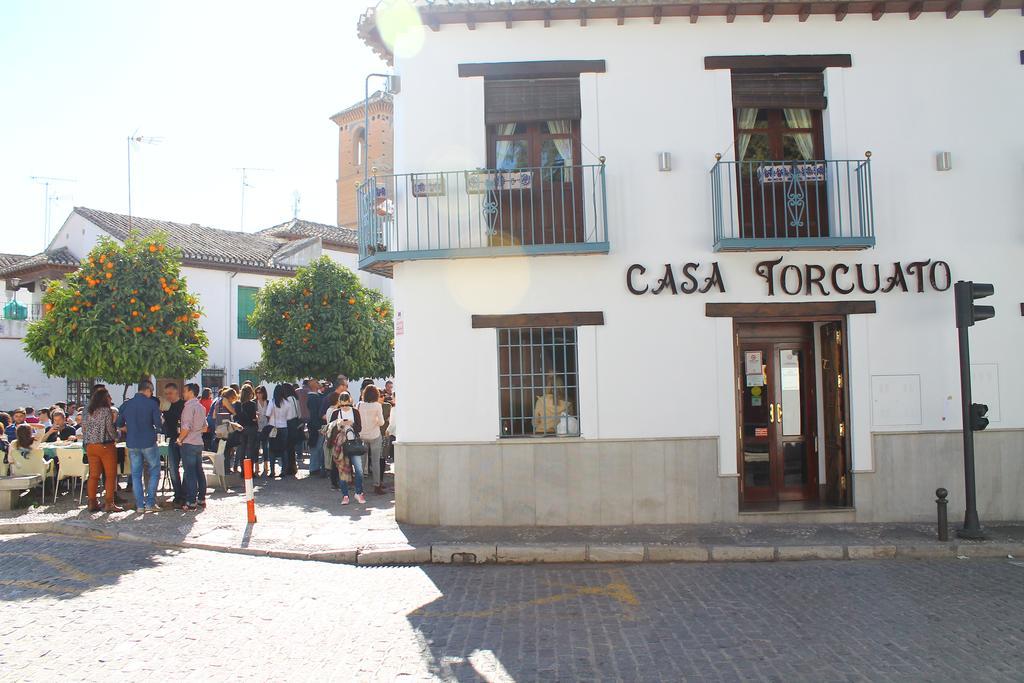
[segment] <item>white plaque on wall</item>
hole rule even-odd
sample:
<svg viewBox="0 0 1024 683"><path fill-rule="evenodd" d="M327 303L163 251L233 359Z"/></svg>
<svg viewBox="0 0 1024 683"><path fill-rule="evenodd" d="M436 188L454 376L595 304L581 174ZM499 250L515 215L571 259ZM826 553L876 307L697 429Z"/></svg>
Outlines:
<svg viewBox="0 0 1024 683"><path fill-rule="evenodd" d="M874 375L871 382L872 396L872 424L876 426L893 426L920 425L922 421L920 375Z"/></svg>

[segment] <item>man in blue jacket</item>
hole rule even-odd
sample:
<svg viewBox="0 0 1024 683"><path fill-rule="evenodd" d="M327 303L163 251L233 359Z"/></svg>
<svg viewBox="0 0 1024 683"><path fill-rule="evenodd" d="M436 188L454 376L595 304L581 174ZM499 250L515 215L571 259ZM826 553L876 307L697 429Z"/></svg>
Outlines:
<svg viewBox="0 0 1024 683"><path fill-rule="evenodd" d="M130 458L133 489L136 500L136 512L157 512L155 497L160 475L160 453L157 444L157 433L162 430L162 421L158 402L153 397L153 385L148 379L139 382L137 394L120 406L116 426L127 431L126 444ZM144 492L142 478L143 462L147 472L147 484Z"/></svg>

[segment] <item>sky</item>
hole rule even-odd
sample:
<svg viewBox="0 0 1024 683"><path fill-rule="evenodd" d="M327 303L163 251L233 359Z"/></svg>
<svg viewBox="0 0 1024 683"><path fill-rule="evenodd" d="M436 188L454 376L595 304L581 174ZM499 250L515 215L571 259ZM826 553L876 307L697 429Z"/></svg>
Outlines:
<svg viewBox="0 0 1024 683"><path fill-rule="evenodd" d="M327 224L336 222L337 127L328 117L363 98L365 74L389 70L356 36L357 19L374 0L291 0L287 2L219 0L3 0L0 4L0 146L0 253L37 253L44 248L46 189L30 177L45 176L75 180L50 184L50 236L54 235L75 205L123 213L128 209L128 136L161 137L158 144L134 143L131 154L133 215L238 230L242 220L241 167L269 169L249 172L244 207L244 230L253 231L289 220L293 215L295 192L300 196L298 217Z"/></svg>

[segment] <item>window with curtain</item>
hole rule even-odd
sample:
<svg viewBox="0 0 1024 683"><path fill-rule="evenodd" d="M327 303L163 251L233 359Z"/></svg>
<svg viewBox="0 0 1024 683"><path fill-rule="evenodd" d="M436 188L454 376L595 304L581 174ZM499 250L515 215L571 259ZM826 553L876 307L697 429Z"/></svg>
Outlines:
<svg viewBox="0 0 1024 683"><path fill-rule="evenodd" d="M822 72L776 73L759 72L747 73L734 71L731 77L734 112L736 158L740 161L802 161L819 159L823 157L821 134L821 112L827 105Z"/></svg>
<svg viewBox="0 0 1024 683"><path fill-rule="evenodd" d="M237 337L240 339L258 339L258 333L250 324L248 319L255 309L255 298L259 289L254 287L239 286L237 292Z"/></svg>

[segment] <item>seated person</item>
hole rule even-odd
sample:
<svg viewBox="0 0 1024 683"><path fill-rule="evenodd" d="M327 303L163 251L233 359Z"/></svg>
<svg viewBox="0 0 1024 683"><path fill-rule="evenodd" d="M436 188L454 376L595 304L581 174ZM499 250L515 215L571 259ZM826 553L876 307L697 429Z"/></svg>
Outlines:
<svg viewBox="0 0 1024 683"><path fill-rule="evenodd" d="M54 411L51 416L52 424L43 434L43 441L49 443L60 441L77 441L77 431L72 425L68 424L64 413L60 411Z"/></svg>

